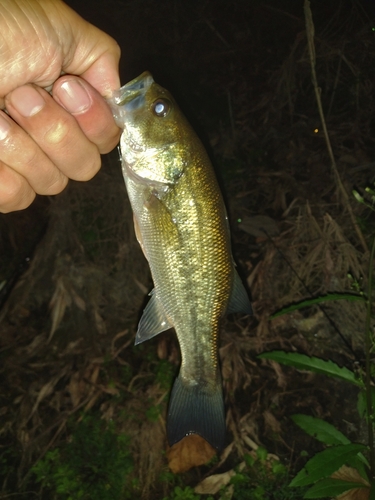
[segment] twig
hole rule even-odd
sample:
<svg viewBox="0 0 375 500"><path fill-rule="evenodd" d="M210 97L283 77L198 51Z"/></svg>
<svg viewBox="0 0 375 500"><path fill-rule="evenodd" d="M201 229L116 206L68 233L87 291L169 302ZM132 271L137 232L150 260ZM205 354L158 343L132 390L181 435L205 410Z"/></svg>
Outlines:
<svg viewBox="0 0 375 500"><path fill-rule="evenodd" d="M334 156L326 124L321 99L321 89L318 85L315 68L316 64L316 59L314 41L314 27L309 0L304 0L304 8L308 46L310 58L312 78L320 117L329 156L331 161L331 165L338 189L342 196L343 203L349 214L354 228L365 252L369 251L368 250L367 244L357 223L350 203L348 195L340 177Z"/></svg>
<svg viewBox="0 0 375 500"><path fill-rule="evenodd" d="M220 33L210 21L206 19L205 21L208 26L213 32L222 42L226 47L230 49L231 47L231 46L227 41Z"/></svg>
<svg viewBox="0 0 375 500"><path fill-rule="evenodd" d="M339 54L339 58L337 70L335 79L334 83L330 102L327 113L327 117L329 117L331 113L331 111L335 97L340 77L341 71L342 59L341 55L342 51L340 49Z"/></svg>

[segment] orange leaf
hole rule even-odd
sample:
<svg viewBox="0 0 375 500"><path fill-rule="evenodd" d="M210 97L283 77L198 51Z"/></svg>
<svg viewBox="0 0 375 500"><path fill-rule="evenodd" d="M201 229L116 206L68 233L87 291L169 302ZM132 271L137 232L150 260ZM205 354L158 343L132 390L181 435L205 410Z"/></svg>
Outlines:
<svg viewBox="0 0 375 500"><path fill-rule="evenodd" d="M206 463L216 454L216 450L206 441L197 434L193 434L187 436L167 450L167 455L169 467L173 473L177 473L184 472L194 467L202 465Z"/></svg>

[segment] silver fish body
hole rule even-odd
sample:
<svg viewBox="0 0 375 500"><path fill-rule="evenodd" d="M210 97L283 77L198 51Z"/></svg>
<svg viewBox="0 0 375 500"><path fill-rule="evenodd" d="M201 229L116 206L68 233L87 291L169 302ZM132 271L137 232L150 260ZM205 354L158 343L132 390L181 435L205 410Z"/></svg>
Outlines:
<svg viewBox="0 0 375 500"><path fill-rule="evenodd" d="M140 320L136 338L136 345L174 326L179 341L182 359L180 371L171 393L168 412L167 433L170 446L190 434L199 434L217 449L223 448L225 436L225 415L218 355L219 321L226 313L240 311L251 314L251 306L244 288L236 272L230 248L230 237L226 211L213 169L204 148L168 91L156 84L147 71L114 93L110 103L117 123L123 130L120 143L123 173L134 216L136 234L149 263L155 288Z"/></svg>

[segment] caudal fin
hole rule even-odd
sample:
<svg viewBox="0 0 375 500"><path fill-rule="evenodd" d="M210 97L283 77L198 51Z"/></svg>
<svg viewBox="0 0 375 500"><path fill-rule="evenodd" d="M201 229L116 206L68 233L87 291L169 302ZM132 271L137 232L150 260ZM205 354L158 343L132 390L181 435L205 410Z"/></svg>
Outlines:
<svg viewBox="0 0 375 500"><path fill-rule="evenodd" d="M171 446L190 434L198 434L216 449L220 450L224 447L226 429L224 403L221 383L219 379L214 389L199 385L188 385L178 376L174 384L170 398L167 423L167 433L168 441Z"/></svg>

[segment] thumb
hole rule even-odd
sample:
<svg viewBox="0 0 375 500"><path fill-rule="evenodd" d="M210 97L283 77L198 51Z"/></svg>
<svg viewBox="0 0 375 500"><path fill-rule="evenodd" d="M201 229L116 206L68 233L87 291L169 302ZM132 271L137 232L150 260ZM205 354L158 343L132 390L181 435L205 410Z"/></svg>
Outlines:
<svg viewBox="0 0 375 500"><path fill-rule="evenodd" d="M105 52L98 57L87 70L86 70L81 73L81 77L87 81L93 87L104 97L108 98L112 96L112 91L120 87L120 82L118 70L118 66L120 54L120 50L117 45L115 46L119 49L115 51L114 50Z"/></svg>
<svg viewBox="0 0 375 500"><path fill-rule="evenodd" d="M121 52L117 42L111 37L79 16L76 12L63 2L57 1L52 3L47 2L46 8L53 10L55 14L58 9L58 17L54 15L51 16L51 21L55 26L64 54L62 66L62 71L69 74L80 76L93 86L102 96L109 97L112 93L112 91L120 87L120 82L118 70L118 66ZM66 21L61 23L62 18Z"/></svg>

